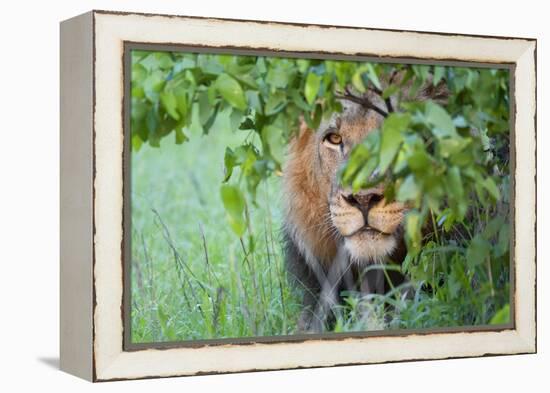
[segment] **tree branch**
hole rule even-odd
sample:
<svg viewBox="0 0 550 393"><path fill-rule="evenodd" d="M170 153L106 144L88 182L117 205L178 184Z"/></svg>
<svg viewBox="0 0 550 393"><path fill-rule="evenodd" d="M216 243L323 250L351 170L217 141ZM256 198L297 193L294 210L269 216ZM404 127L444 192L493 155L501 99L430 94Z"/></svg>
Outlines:
<svg viewBox="0 0 550 393"><path fill-rule="evenodd" d="M335 98L349 101L354 102L366 108L374 111L384 117L388 117L388 112L387 112L375 105L366 97L362 97L351 94L347 88L344 95L335 94Z"/></svg>
<svg viewBox="0 0 550 393"><path fill-rule="evenodd" d="M391 102L391 97L383 98L383 91L379 89L374 86L372 86L368 88L375 93L383 99L386 105L388 113L394 112L393 106ZM394 71L390 77L389 84L390 86L395 76L395 69Z"/></svg>

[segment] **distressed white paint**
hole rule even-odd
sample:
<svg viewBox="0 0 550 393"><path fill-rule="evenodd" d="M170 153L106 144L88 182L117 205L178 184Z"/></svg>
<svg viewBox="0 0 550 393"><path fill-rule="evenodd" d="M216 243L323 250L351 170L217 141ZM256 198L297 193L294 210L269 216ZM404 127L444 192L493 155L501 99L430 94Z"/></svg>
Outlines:
<svg viewBox="0 0 550 393"><path fill-rule="evenodd" d="M535 102L534 57L535 43L529 40L484 38L342 28L305 27L268 23L242 22L174 17L95 13L96 72L95 147L96 156L95 201L95 289L97 305L94 316L95 326L94 344L97 379L131 378L193 374L199 372L226 372L256 369L272 369L357 363L369 363L413 359L427 359L527 352L535 352L535 249L534 245L535 201L535 137L534 120ZM196 45L268 48L291 51L317 51L353 54L359 53L383 56L450 59L469 61L517 63L515 84L517 105L516 128L517 173L516 212L516 330L497 332L453 333L389 337L353 338L337 341L310 341L303 343L257 344L159 350L122 351L123 322L121 318L122 286L121 250L122 232L122 157L123 143L122 120L122 61L123 41Z"/></svg>

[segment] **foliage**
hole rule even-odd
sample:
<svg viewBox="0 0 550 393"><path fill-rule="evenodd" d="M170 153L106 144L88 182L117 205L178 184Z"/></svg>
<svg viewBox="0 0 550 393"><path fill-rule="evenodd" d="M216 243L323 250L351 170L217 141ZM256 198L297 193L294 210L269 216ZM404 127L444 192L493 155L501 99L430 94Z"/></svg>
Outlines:
<svg viewBox="0 0 550 393"><path fill-rule="evenodd" d="M438 72L446 81L451 94L447 105L443 107L431 101L403 103L403 112L389 114L379 131L372 134L353 151L348 164L342 173L342 180L357 189L386 182L386 197L407 203L411 208L406 217L405 226L408 254L402 268L413 281L431 289L437 302L431 306L429 317L439 319L446 313L455 313L448 322L460 319L469 324L489 324L496 311L509 309L509 248L510 230L508 219L509 164L508 159L509 111L508 72L495 70L449 67ZM436 82L437 67L434 71L412 66L412 72L419 85ZM404 321L421 321L419 312L415 311ZM374 168L379 175L372 178Z"/></svg>
<svg viewBox="0 0 550 393"><path fill-rule="evenodd" d="M208 134L218 115L225 112L231 117L233 130L249 131L249 135L239 147L232 149L228 148L225 153L226 181L230 179L235 168L239 167L247 189L253 197L260 182L281 170L285 146L290 136L297 128L302 117L313 130L318 127L323 117L341 109L341 103L336 97L336 91L343 91L350 82L357 91L364 92L369 81L376 86L381 85L376 74L394 69L388 65L339 61L295 59L249 56L235 56L168 52L150 52L132 51L132 110L131 123L133 148L137 151L145 141L158 148L161 138L174 134L175 143L184 143L188 138L186 129L193 126L201 129L204 134Z"/></svg>
<svg viewBox="0 0 550 393"><path fill-rule="evenodd" d="M410 277L416 295L413 300L401 298L398 291L384 297L368 297L370 306L391 303L396 311L391 327L413 327L482 324L506 321L509 298L509 140L509 73L503 70L457 67L393 65L375 63L163 52L134 51L132 65L132 107L131 122L133 151L138 152L145 143L157 148L165 136L174 135L175 144L187 143L191 130L208 135L220 117L228 119L228 131L243 134L237 146L227 146L223 157L225 172L219 195L224 207L229 225L251 253L255 250L256 238L250 230L250 209L257 204L257 188L282 170L286 145L302 119L314 130L323 119L341 110L340 94L350 88L357 92L376 91L384 98L400 94L406 85L414 93L401 98L399 106L388 114L381 127L355 148L347 164L341 171L341 180L356 189L380 183L386 183L386 197L407 203L411 208L405 223L408 254L402 268ZM442 81L447 85L450 95L446 104L414 101L415 92L430 84L436 85ZM337 330L352 323L351 312L365 300L349 293L345 321L337 325ZM380 82L390 80L398 69L405 77L387 85Z"/></svg>

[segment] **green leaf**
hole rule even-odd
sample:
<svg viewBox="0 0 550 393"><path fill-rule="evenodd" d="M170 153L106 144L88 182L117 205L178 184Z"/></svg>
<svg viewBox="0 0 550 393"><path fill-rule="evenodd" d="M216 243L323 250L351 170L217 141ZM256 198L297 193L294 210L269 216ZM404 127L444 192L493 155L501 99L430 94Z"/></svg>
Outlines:
<svg viewBox="0 0 550 393"><path fill-rule="evenodd" d="M366 162L362 161L359 161L359 169L357 173L356 173L352 182L352 189L354 193L365 187L376 168L377 161L373 159L367 159ZM358 164L354 163L356 166Z"/></svg>
<svg viewBox="0 0 550 393"><path fill-rule="evenodd" d="M279 91L269 95L266 103L264 112L266 116L270 116L275 114L281 111L285 107L287 103L286 96L283 92Z"/></svg>
<svg viewBox="0 0 550 393"><path fill-rule="evenodd" d="M241 192L237 186L231 185L222 185L221 190L221 194L223 203L226 210L230 215L234 216L238 216L243 214L245 207L245 200Z"/></svg>
<svg viewBox="0 0 550 393"><path fill-rule="evenodd" d="M416 253L420 250L421 246L422 234L421 236L422 215L417 211L413 210L413 211L408 212L405 218L405 232L407 243L408 249L410 253Z"/></svg>
<svg viewBox="0 0 550 393"><path fill-rule="evenodd" d="M433 168L432 162L429 155L426 152L423 147L416 146L415 150L411 153L407 160L408 165L412 171L418 174L425 172Z"/></svg>
<svg viewBox="0 0 550 393"><path fill-rule="evenodd" d="M468 205L464 197L464 188L459 167L453 166L447 169L446 183L448 196L451 201L452 201L451 205L454 215L458 220L462 220L468 209Z"/></svg>
<svg viewBox="0 0 550 393"><path fill-rule="evenodd" d="M510 305L506 304L499 310L494 314L489 323L489 324L494 325L506 324L510 323Z"/></svg>
<svg viewBox="0 0 550 393"><path fill-rule="evenodd" d="M181 128L176 128L175 133L175 143L177 144L181 144L189 140L188 139L188 138Z"/></svg>
<svg viewBox="0 0 550 393"><path fill-rule="evenodd" d="M309 73L306 79L304 94L307 102L311 105L315 100L319 91L321 82L321 77L314 73Z"/></svg>
<svg viewBox="0 0 550 393"><path fill-rule="evenodd" d="M221 186L220 192L223 204L227 214L228 223L236 235L240 237L246 232L246 221L244 216L244 212L246 203L244 197L238 187L231 185L225 184Z"/></svg>
<svg viewBox="0 0 550 393"><path fill-rule="evenodd" d="M224 67L220 63L217 56L205 54L199 54L197 57L197 67L200 68L203 73L214 76L222 74Z"/></svg>
<svg viewBox="0 0 550 393"><path fill-rule="evenodd" d="M261 114L263 113L263 110L260 98L260 95L258 91L251 90L247 90L245 94L246 96L247 102L249 103L249 107L254 110Z"/></svg>
<svg viewBox="0 0 550 393"><path fill-rule="evenodd" d="M420 190L414 179L414 175L409 174L401 184L398 189L396 197L397 200L402 202L411 201L416 201L420 194Z"/></svg>
<svg viewBox="0 0 550 393"><path fill-rule="evenodd" d="M229 117L230 129L230 130L235 131L239 130L239 128L245 118L242 112L238 111L240 110L233 109Z"/></svg>
<svg viewBox="0 0 550 393"><path fill-rule="evenodd" d="M370 154L370 151L367 147L365 142L353 147L349 159L339 174L344 185L349 185L357 175L360 170L364 167L369 160L369 158L374 158L374 156ZM378 135L380 132L374 132L370 135L374 134Z"/></svg>
<svg viewBox="0 0 550 393"><path fill-rule="evenodd" d="M220 107L220 103L219 103L211 110L210 115L202 125L204 134L208 134L215 121Z"/></svg>
<svg viewBox="0 0 550 393"><path fill-rule="evenodd" d="M148 100L153 103L157 102L158 98L158 95L163 88L166 82L165 81L164 73L160 70L156 70L151 72L143 82L143 87L144 93Z"/></svg>
<svg viewBox="0 0 550 393"><path fill-rule="evenodd" d="M180 120L185 122L188 118L189 109L187 95L185 89L181 88L177 88L174 92L178 114L180 115Z"/></svg>
<svg viewBox="0 0 550 393"><path fill-rule="evenodd" d="M438 84L441 80L443 77L445 73L445 67L441 66L435 66L434 69L434 74L433 79L432 81L434 86Z"/></svg>
<svg viewBox="0 0 550 393"><path fill-rule="evenodd" d="M145 121L148 129L148 140L150 145L154 147L160 147L160 137L157 132L158 120L154 109L152 109L147 113Z"/></svg>
<svg viewBox="0 0 550 393"><path fill-rule="evenodd" d="M452 137L457 137L456 129L452 119L445 109L439 105L429 100L426 104L425 114L428 121L433 127L432 132L437 138Z"/></svg>
<svg viewBox="0 0 550 393"><path fill-rule="evenodd" d="M380 151L380 155L379 168L381 173L384 173L391 163L399 149L403 139L403 133L407 128L410 122L410 116L405 114L393 113L385 119L382 127Z"/></svg>
<svg viewBox="0 0 550 393"><path fill-rule="evenodd" d="M291 76L291 72L290 67L279 64L278 66L269 68L266 78L266 82L270 85L274 87L283 89L287 87L289 83Z"/></svg>
<svg viewBox="0 0 550 393"><path fill-rule="evenodd" d="M398 92L399 90L399 86L397 85L391 85L383 91L382 98L385 99L386 99L392 96Z"/></svg>
<svg viewBox="0 0 550 393"><path fill-rule="evenodd" d="M306 59L297 59L296 62L297 65L299 70L301 73L305 73L310 64L311 61Z"/></svg>
<svg viewBox="0 0 550 393"><path fill-rule="evenodd" d="M262 135L262 140L264 140L268 148L271 155L279 164L282 163L284 156L283 131L279 128L272 125L268 125L263 128L261 133Z"/></svg>
<svg viewBox="0 0 550 393"><path fill-rule="evenodd" d="M258 84L256 82L253 75L247 73L247 67L242 67L236 66L231 70L227 69L230 75L249 88L256 89L258 88Z"/></svg>
<svg viewBox="0 0 550 393"><path fill-rule="evenodd" d="M415 74L419 79L420 82L424 82L428 77L430 74L430 66L424 65L413 65L412 68Z"/></svg>
<svg viewBox="0 0 550 393"><path fill-rule="evenodd" d="M455 199L460 199L464 196L464 191L460 173L460 170L456 166L450 167L447 172L447 183L449 187L449 192L453 197Z"/></svg>
<svg viewBox="0 0 550 393"><path fill-rule="evenodd" d="M360 93L364 93L366 90L366 88L364 84L362 79L362 75L365 70L362 66L361 68L357 69L353 75L351 79L352 84L354 88L358 90Z"/></svg>
<svg viewBox="0 0 550 393"><path fill-rule="evenodd" d="M461 275L456 271L458 270L460 265L458 264L454 264L451 269L451 273L448 275L447 280L447 284L449 291L449 292L451 299L456 299L459 294L462 287L461 283L457 276Z"/></svg>
<svg viewBox="0 0 550 393"><path fill-rule="evenodd" d="M131 106L131 116L133 120L141 120L145 118L147 114L150 109L150 105L144 100L132 99Z"/></svg>
<svg viewBox="0 0 550 393"><path fill-rule="evenodd" d="M374 68L374 67L371 63L367 63L367 74L369 78L369 79L374 85L377 89L381 90L381 85L375 69Z"/></svg>
<svg viewBox="0 0 550 393"><path fill-rule="evenodd" d="M487 177L483 182L484 187L495 200L500 200L500 192L498 187L494 181L491 177Z"/></svg>
<svg viewBox="0 0 550 393"><path fill-rule="evenodd" d="M216 83L212 83L207 89L206 94L207 102L211 107L219 101L217 87L216 88Z"/></svg>
<svg viewBox="0 0 550 393"><path fill-rule="evenodd" d="M201 125L207 122L211 115L215 107L215 104L211 104L208 96L208 92L204 91L198 94L198 110L199 120Z"/></svg>
<svg viewBox="0 0 550 393"><path fill-rule="evenodd" d="M133 86L131 90L131 97L134 98L144 98L145 96L145 94L144 90L142 86Z"/></svg>
<svg viewBox="0 0 550 393"><path fill-rule="evenodd" d="M480 235L478 233L472 240L467 250L466 257L469 268L473 268L485 262L486 259L489 255L491 247L490 243Z"/></svg>
<svg viewBox="0 0 550 393"><path fill-rule="evenodd" d="M304 113L304 119L306 123L310 129L315 130L318 128L322 119L322 107L320 104L316 104L315 108L311 113L311 117L307 114L309 113Z"/></svg>
<svg viewBox="0 0 550 393"><path fill-rule="evenodd" d="M483 231L483 236L488 239L490 239L494 237L504 225L504 218L501 216L497 216L488 222Z"/></svg>
<svg viewBox="0 0 550 393"><path fill-rule="evenodd" d="M471 141L470 139L463 138L457 135L458 136L440 139L438 144L439 146L441 157L448 158L462 151Z"/></svg>
<svg viewBox="0 0 550 393"><path fill-rule="evenodd" d="M137 134L133 134L131 140L132 144L132 148L136 151L139 151L143 143L143 141L139 135L139 134L135 133Z"/></svg>
<svg viewBox="0 0 550 393"><path fill-rule="evenodd" d="M228 147L226 147L224 158L224 174L225 174L223 182L227 182L230 178L233 172L233 168L237 165L237 158L233 150Z"/></svg>
<svg viewBox="0 0 550 393"><path fill-rule="evenodd" d="M256 61L256 67L259 73L263 75L267 70L266 58L264 57L258 57Z"/></svg>
<svg viewBox="0 0 550 393"><path fill-rule="evenodd" d="M219 75L216 81L216 87L219 92L224 99L231 105L236 108L244 111L247 106L246 98L243 90L238 81L229 75L224 73Z"/></svg>
<svg viewBox="0 0 550 393"><path fill-rule="evenodd" d="M311 106L307 103L306 102L302 96L299 90L293 90L289 93L293 103L299 108L304 111L309 111L311 110Z"/></svg>
<svg viewBox="0 0 550 393"><path fill-rule="evenodd" d="M136 82L141 83L147 76L147 69L142 65L138 63L132 65L132 74L131 76L132 82Z"/></svg>
<svg viewBox="0 0 550 393"><path fill-rule="evenodd" d="M168 114L175 120L179 120L181 118L180 117L177 111L177 103L175 95L171 92L165 92L167 91L160 93L160 99L163 106Z"/></svg>
<svg viewBox="0 0 550 393"><path fill-rule="evenodd" d="M158 63L158 66L162 69L168 69L172 68L173 64L173 62L171 56L168 52L156 52L155 55L157 59Z"/></svg>

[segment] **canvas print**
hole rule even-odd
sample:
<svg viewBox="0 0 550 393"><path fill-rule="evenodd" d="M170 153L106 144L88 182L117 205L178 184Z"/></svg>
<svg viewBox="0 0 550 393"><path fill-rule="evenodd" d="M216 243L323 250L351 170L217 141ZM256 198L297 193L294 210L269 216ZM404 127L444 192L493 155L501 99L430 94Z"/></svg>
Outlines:
<svg viewBox="0 0 550 393"><path fill-rule="evenodd" d="M130 159L126 168L129 211L124 220L129 226L127 272L130 342L136 344L181 343L209 340L269 338L282 340L310 335L341 336L346 334L508 326L512 319L511 224L511 96L509 68L464 64L388 63L354 59L295 57L277 53L263 54L203 53L132 48L125 75L131 79L127 93L130 115L125 134Z"/></svg>

